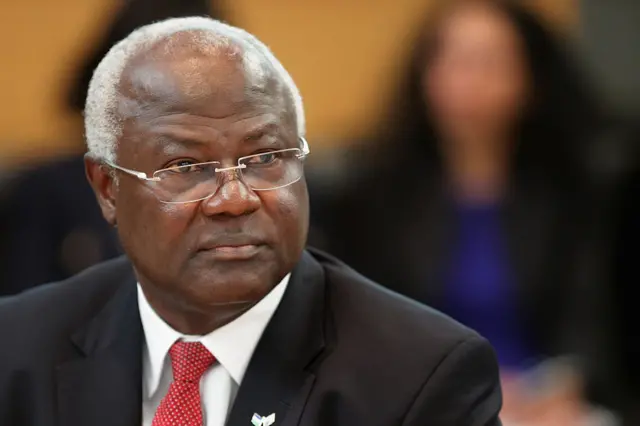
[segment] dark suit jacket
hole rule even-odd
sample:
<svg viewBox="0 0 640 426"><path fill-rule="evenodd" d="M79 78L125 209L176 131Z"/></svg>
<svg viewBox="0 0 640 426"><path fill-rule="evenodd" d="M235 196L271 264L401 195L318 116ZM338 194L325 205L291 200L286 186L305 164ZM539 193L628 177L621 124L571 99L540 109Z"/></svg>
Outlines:
<svg viewBox="0 0 640 426"><path fill-rule="evenodd" d="M276 426L389 426L394 425L429 426L497 426L501 400L498 372L493 351L483 338L441 314L378 286L327 255L314 251L303 254L281 303L257 346L227 422L234 426L249 425L253 412L265 415L276 412ZM129 261L123 257L99 265L65 281L40 287L0 301L0 425L20 426L137 426L141 424L141 354L143 334L137 306L136 280Z"/></svg>

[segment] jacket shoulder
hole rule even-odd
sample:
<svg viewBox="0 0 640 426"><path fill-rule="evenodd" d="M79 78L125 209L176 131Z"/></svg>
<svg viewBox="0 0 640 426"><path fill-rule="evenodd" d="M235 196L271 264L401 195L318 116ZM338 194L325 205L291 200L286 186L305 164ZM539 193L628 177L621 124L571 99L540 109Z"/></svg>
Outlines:
<svg viewBox="0 0 640 426"><path fill-rule="evenodd" d="M424 389L427 383L434 383L439 392L446 390L446 386L437 383L438 370L441 376L447 368L466 372L457 379L461 388L471 383L465 375L469 369L481 369L473 372L492 384L497 366L492 348L486 340L470 329L432 308L402 296L364 277L333 257L314 250L309 250L324 270L326 289L326 309L329 325L325 328L331 351L324 360L318 376L319 389L332 389L339 387L347 394L352 394L367 401L368 406L384 407L388 415L395 418L408 412L411 404ZM345 377L357 377L357 387L341 388ZM480 353L487 361L479 366L470 364L468 360ZM394 390L390 396L389 389Z"/></svg>
<svg viewBox="0 0 640 426"><path fill-rule="evenodd" d="M398 389L414 381L416 386L433 372L442 361L459 346L467 342L475 342L483 346L490 347L487 341L474 331L435 309L396 293L364 277L340 261L322 252L311 250L312 254L324 269L327 292L327 300L336 342L334 350L337 359L368 359L366 364L356 364L354 369L376 369L392 373L391 382L397 382Z"/></svg>
<svg viewBox="0 0 640 426"><path fill-rule="evenodd" d="M330 302L339 325L342 320L357 321L360 326L366 326L371 333L368 338L386 339L399 343L403 341L415 341L417 346L428 341L431 351L435 343L447 347L452 347L464 340L474 337L479 337L477 333L435 309L399 294L365 277L334 257L318 250L310 249L311 253L324 269L330 296ZM390 283L384 283L392 287ZM391 331L388 335L387 330Z"/></svg>
<svg viewBox="0 0 640 426"><path fill-rule="evenodd" d="M30 341L47 340L68 332L83 323L99 311L125 281L133 279L133 272L128 260L124 256L98 264L64 281L45 284L28 290L17 295L0 298L0 341Z"/></svg>

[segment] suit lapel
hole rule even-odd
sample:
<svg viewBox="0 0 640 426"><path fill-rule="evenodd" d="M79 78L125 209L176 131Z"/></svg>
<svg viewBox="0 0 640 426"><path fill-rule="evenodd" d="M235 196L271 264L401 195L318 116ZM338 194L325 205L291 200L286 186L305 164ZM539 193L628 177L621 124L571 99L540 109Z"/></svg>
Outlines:
<svg viewBox="0 0 640 426"><path fill-rule="evenodd" d="M254 413L263 416L275 414L275 426L292 426L297 424L307 398L315 379L311 364L319 360L319 356L325 345L325 295L324 272L319 263L305 251L300 262L293 272L290 283L277 310L265 331L257 347L246 373L227 423L236 426L251 425L251 419Z"/></svg>
<svg viewBox="0 0 640 426"><path fill-rule="evenodd" d="M117 291L101 312L73 335L72 340L79 351L79 357L58 366L57 371L60 426L137 426L141 424L142 372L141 359L143 334L137 306L137 296L134 276L131 272Z"/></svg>

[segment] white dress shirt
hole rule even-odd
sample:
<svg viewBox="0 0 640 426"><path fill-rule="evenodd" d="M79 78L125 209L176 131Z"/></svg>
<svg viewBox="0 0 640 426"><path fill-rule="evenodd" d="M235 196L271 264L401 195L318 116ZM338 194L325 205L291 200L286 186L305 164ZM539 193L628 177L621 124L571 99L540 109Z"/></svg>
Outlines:
<svg viewBox="0 0 640 426"><path fill-rule="evenodd" d="M186 336L175 330L162 320L149 304L138 283L138 302L141 320L146 340L143 350L143 369L142 426L150 426L158 406L167 392L173 377L170 359L168 352L173 343L180 339L187 341L200 341L213 355L217 361L203 376L200 384L203 412L204 426L224 426L247 367L260 337L278 306L287 287L290 275L287 275L267 296L240 317L204 336ZM251 419L246 419L249 425Z"/></svg>

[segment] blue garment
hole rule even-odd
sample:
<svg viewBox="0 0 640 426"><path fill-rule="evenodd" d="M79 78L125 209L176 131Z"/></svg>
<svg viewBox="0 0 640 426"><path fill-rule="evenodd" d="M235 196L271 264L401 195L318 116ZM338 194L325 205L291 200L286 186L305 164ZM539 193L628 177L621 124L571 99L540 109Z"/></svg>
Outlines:
<svg viewBox="0 0 640 426"><path fill-rule="evenodd" d="M518 307L518 296L514 281L501 219L500 205L496 204L488 205L458 205L456 213L456 238L452 246L451 261L446 272L445 292L443 310L460 322L474 329L487 338L496 350L499 362L502 368L521 370L537 355L533 349Z"/></svg>

